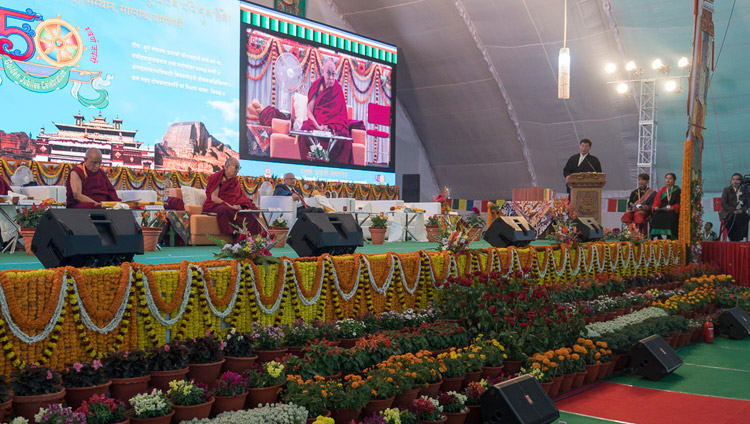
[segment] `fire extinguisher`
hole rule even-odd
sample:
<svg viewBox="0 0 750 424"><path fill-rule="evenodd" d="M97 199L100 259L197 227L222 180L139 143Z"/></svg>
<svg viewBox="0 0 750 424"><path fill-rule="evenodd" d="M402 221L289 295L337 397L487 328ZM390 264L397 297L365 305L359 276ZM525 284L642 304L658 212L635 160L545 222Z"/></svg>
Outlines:
<svg viewBox="0 0 750 424"><path fill-rule="evenodd" d="M714 341L714 326L710 316L707 316L707 320L704 325L703 327L703 331L704 341L707 343L713 343Z"/></svg>

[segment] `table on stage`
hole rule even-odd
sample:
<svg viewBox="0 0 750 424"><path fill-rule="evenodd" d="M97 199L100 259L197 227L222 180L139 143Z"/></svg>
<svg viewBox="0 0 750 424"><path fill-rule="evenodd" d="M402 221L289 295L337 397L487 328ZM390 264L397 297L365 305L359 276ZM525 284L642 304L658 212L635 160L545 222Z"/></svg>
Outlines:
<svg viewBox="0 0 750 424"><path fill-rule="evenodd" d="M310 137L315 145L322 147L320 143L319 139L326 139L330 141L326 153L325 158L313 158L309 157L301 159L314 160L321 160L326 162L330 162L330 153L339 140L353 140L353 138L345 136L339 136L327 131L314 131L292 130L288 133L294 136L301 136Z"/></svg>

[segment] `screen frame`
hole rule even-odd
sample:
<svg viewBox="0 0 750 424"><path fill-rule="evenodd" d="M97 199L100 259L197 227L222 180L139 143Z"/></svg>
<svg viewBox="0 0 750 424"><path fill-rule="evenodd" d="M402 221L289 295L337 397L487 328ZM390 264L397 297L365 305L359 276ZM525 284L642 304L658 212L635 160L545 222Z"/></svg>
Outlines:
<svg viewBox="0 0 750 424"><path fill-rule="evenodd" d="M395 173L395 167L397 154L396 143L396 135L397 127L396 123L398 46L358 34L310 19L295 16L260 5L240 0L239 45L239 80L240 98L239 147L240 159L257 162L278 163L285 163L335 169L352 169L376 172ZM306 160L261 158L247 154L248 145L247 126L244 118L248 101L247 90L248 86L246 77L247 63L244 59L246 55L246 36L248 27L279 38L292 40L299 43L309 45L314 48L330 50L340 54L386 65L391 68L391 96L390 119L391 120L389 141L390 145L390 155L388 167L374 166L364 166L332 162L322 163ZM242 22L242 6L259 9L263 9L276 14L287 16L291 19L310 22L318 26L326 28L335 33L337 32L395 48L397 57L396 63L391 63L303 38ZM245 159L241 156L245 152Z"/></svg>

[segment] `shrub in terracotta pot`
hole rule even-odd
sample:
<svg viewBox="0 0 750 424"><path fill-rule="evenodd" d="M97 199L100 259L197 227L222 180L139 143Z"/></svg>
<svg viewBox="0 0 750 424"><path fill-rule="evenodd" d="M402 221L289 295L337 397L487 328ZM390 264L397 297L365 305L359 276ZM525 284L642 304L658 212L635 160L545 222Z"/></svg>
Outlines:
<svg viewBox="0 0 750 424"><path fill-rule="evenodd" d="M42 424L57 424L61 423L70 424L88 424L85 415L79 412L75 412L71 407L64 407L60 404L54 403L56 404L49 404L46 408L41 408L35 416L35 423Z"/></svg>
<svg viewBox="0 0 750 424"><path fill-rule="evenodd" d="M78 408L81 403L95 394L105 394L110 384L109 379L105 377L104 373L103 366L100 360L95 360L91 362L76 363L63 370L61 374L63 385L66 389L66 395L65 397L67 405L73 408Z"/></svg>
<svg viewBox="0 0 750 424"><path fill-rule="evenodd" d="M243 409L246 400L247 392L247 378L240 374L230 371L226 371L221 376L211 387L211 392L213 393L215 401L213 407L212 413L215 415L223 412Z"/></svg>
<svg viewBox="0 0 750 424"><path fill-rule="evenodd" d="M437 399L427 396L421 396L414 401L411 410L415 415L418 421L427 421L432 422L444 420L446 417L443 411L443 408L440 404Z"/></svg>
<svg viewBox="0 0 750 424"><path fill-rule="evenodd" d="M209 416L214 400L210 392L192 381L176 380L169 383L169 390L167 394L175 414L174 418L176 422L191 420L195 418L202 419Z"/></svg>
<svg viewBox="0 0 750 424"><path fill-rule="evenodd" d="M211 384L219 375L223 362L222 352L223 344L210 330L205 336L192 339L188 339L185 343L188 349L188 358L189 368L188 377L205 384Z"/></svg>
<svg viewBox="0 0 750 424"><path fill-rule="evenodd" d="M39 409L50 404L56 404L62 402L65 394L65 391L62 385L62 380L58 372L47 367L34 364L28 364L23 369L14 371L11 375L11 380L10 385L14 394L13 403L14 412L18 415L30 420L34 418Z"/></svg>
<svg viewBox="0 0 750 424"><path fill-rule="evenodd" d="M172 340L170 343L158 348L149 349L147 353L148 369L151 376L151 386L160 389L164 391L169 389L169 382L175 380L180 380L184 378L188 371L188 348L183 344L176 340Z"/></svg>
<svg viewBox="0 0 750 424"><path fill-rule="evenodd" d="M148 374L148 365L146 352L138 349L127 351L108 354L103 360L105 375L111 379L110 393L112 397L125 402L136 394L145 390L148 386L148 382L151 378Z"/></svg>
<svg viewBox="0 0 750 424"><path fill-rule="evenodd" d="M291 403L305 407L308 411L308 417L315 417L319 415L328 415L328 400L327 396L328 384L324 378L317 376L314 379L304 380L299 376L289 375L286 384L282 398L285 403Z"/></svg>
<svg viewBox="0 0 750 424"><path fill-rule="evenodd" d="M257 359L254 351L252 338L250 333L238 331L233 327L227 331L222 340L224 346L223 350L225 363L222 367L223 371L230 371L241 374L250 369Z"/></svg>
<svg viewBox="0 0 750 424"><path fill-rule="evenodd" d="M124 402L109 398L101 394L95 394L81 404L75 411L85 415L87 424L117 424L125 422L127 418L125 415L126 410Z"/></svg>
<svg viewBox="0 0 750 424"><path fill-rule="evenodd" d="M160 389L154 389L146 393L140 393L132 397L129 401L133 408L131 422L137 423L154 422L153 418L162 417L164 423L169 423L174 413L167 396Z"/></svg>

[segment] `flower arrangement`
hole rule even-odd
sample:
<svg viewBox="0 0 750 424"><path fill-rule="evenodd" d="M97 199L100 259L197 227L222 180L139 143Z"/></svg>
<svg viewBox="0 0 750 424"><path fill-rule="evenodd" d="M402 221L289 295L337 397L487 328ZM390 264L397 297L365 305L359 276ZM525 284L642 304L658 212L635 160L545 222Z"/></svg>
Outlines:
<svg viewBox="0 0 750 424"><path fill-rule="evenodd" d="M463 394L452 391L446 392L441 392L438 396L437 400L443 408L443 412L452 413L461 413L469 411L466 406L467 396Z"/></svg>
<svg viewBox="0 0 750 424"><path fill-rule="evenodd" d="M487 380L483 379L479 381L474 381L469 383L462 393L466 396L465 405L479 405L481 397L488 388L489 384Z"/></svg>
<svg viewBox="0 0 750 424"><path fill-rule="evenodd" d="M167 397L160 389L153 389L152 391L145 393L141 393L136 395L129 400L133 408L135 417L138 418L150 418L168 415L172 410Z"/></svg>
<svg viewBox="0 0 750 424"><path fill-rule="evenodd" d="M433 215L429 217L428 217L425 223L425 226L429 226L436 227L440 225L440 216L438 215Z"/></svg>
<svg viewBox="0 0 750 424"><path fill-rule="evenodd" d="M269 387L282 384L286 381L287 377L285 370L285 366L275 361L272 361L262 364L256 363L254 368L247 371L247 388L260 388Z"/></svg>
<svg viewBox="0 0 750 424"><path fill-rule="evenodd" d="M166 213L163 211L158 211L154 212L143 212L142 217L141 225L144 227L161 228L166 222Z"/></svg>
<svg viewBox="0 0 750 424"><path fill-rule="evenodd" d="M366 381L371 390L371 396L375 399L387 399L396 395L399 391L397 381L394 380L393 375L394 370L385 368L376 368L374 369L368 369L367 374Z"/></svg>
<svg viewBox="0 0 750 424"><path fill-rule="evenodd" d="M109 398L102 394L96 394L91 396L88 400L83 401L80 407L76 409L76 412L81 413L86 417L87 424L111 424L125 422L125 406L123 402Z"/></svg>
<svg viewBox="0 0 750 424"><path fill-rule="evenodd" d="M305 407L308 411L310 416L316 416L324 413L328 405L329 400L328 396L329 392L326 380L320 376L316 376L312 379L308 380L304 380L298 375L288 375L286 384L282 399L286 402L293 403L297 405Z"/></svg>
<svg viewBox="0 0 750 424"><path fill-rule="evenodd" d="M204 364L220 362L222 359L223 342L220 341L213 332L207 331L205 336L186 340L185 345L187 348L188 362L192 364Z"/></svg>
<svg viewBox="0 0 750 424"><path fill-rule="evenodd" d="M529 369L521 368L519 374L526 374L530 375L541 383L546 383L551 381L551 377L549 373L545 372L541 368L533 367ZM533 365L538 365L538 363L534 362Z"/></svg>
<svg viewBox="0 0 750 424"><path fill-rule="evenodd" d="M252 337L251 333L245 332L243 333L239 332L233 327L228 330L222 340L224 346L223 351L225 356L245 358L249 358L254 356Z"/></svg>
<svg viewBox="0 0 750 424"><path fill-rule="evenodd" d="M217 396L236 396L245 393L247 386L247 378L241 375L231 371L225 371L216 382L214 382L211 388L212 393Z"/></svg>
<svg viewBox="0 0 750 424"><path fill-rule="evenodd" d="M359 410L365 406L369 401L371 397L371 389L368 383L358 375L348 374L341 380L333 380L329 382L329 406L333 409L348 409Z"/></svg>
<svg viewBox="0 0 750 424"><path fill-rule="evenodd" d="M38 205L33 204L29 207L22 207L20 212L16 215L15 219L20 228L34 228L38 227L42 217L50 207L51 202L45 201Z"/></svg>
<svg viewBox="0 0 750 424"><path fill-rule="evenodd" d="M41 424L56 424L60 423L69 424L87 424L86 416L83 413L75 412L69 407L64 407L60 404L51 404L46 408L41 408L35 416L35 422Z"/></svg>
<svg viewBox="0 0 750 424"><path fill-rule="evenodd" d="M450 197L450 191L446 186L441 193L433 198L433 201L440 203L441 207L441 214L446 214L452 210L449 197Z"/></svg>
<svg viewBox="0 0 750 424"><path fill-rule="evenodd" d="M272 221L271 226L271 227L288 228L288 224L286 220L281 216L279 216Z"/></svg>
<svg viewBox="0 0 750 424"><path fill-rule="evenodd" d="M552 227L552 231L547 237L548 240L555 241L561 244L565 244L570 246L580 241L578 232L575 227L574 222L577 218L577 214L572 205L568 199L554 200L548 209L553 218Z"/></svg>
<svg viewBox="0 0 750 424"><path fill-rule="evenodd" d="M437 358L446 369L447 370L441 374L445 378L456 378L465 376L468 370L465 360L462 354L458 353L455 348L451 348L450 352L440 354Z"/></svg>
<svg viewBox="0 0 750 424"><path fill-rule="evenodd" d="M318 332L315 327L308 324L301 318L294 322L283 327L284 344L288 346L304 346L311 340L316 338Z"/></svg>
<svg viewBox="0 0 750 424"><path fill-rule="evenodd" d="M456 254L463 252L467 248L471 241L466 230L463 225L458 225L455 223L442 227L437 250L440 251L450 251Z"/></svg>
<svg viewBox="0 0 750 424"><path fill-rule="evenodd" d="M342 349L338 347L336 342L328 341L324 339L310 340L308 345L302 350L309 365L309 369L316 375L329 376L338 372L340 363L340 358L342 354Z"/></svg>
<svg viewBox="0 0 750 424"><path fill-rule="evenodd" d="M435 399L424 395L414 400L410 410L419 421L438 421L445 418L442 405Z"/></svg>
<svg viewBox="0 0 750 424"><path fill-rule="evenodd" d="M378 215L373 215L370 217L371 223L371 227L374 228L379 228L384 229L387 225L388 219L382 212Z"/></svg>
<svg viewBox="0 0 750 424"><path fill-rule="evenodd" d="M69 367L64 369L61 373L62 382L64 387L91 387L101 385L107 382L102 368L102 364L100 360L95 360L92 362L76 363Z"/></svg>
<svg viewBox="0 0 750 424"><path fill-rule="evenodd" d="M350 339L362 337L366 334L367 328L363 322L349 318L344 320L338 321L337 323L339 330L339 337L341 338Z"/></svg>
<svg viewBox="0 0 750 424"><path fill-rule="evenodd" d="M482 218L480 210L476 207L472 207L472 213L464 217L465 222L468 227L483 227L487 222Z"/></svg>
<svg viewBox="0 0 750 424"><path fill-rule="evenodd" d="M148 369L151 371L168 371L185 369L188 365L188 349L186 345L174 339L169 343L157 348L148 349L147 355Z"/></svg>
<svg viewBox="0 0 750 424"><path fill-rule="evenodd" d="M58 372L48 367L37 365L32 363L26 365L23 369L14 371L11 375L11 379L10 386L15 396L31 396L55 393L62 391L62 381Z"/></svg>
<svg viewBox="0 0 750 424"><path fill-rule="evenodd" d="M255 350L271 351L280 349L282 341L284 338L284 334L280 327L272 325L265 325L260 322L254 322L251 329L250 334Z"/></svg>
<svg viewBox="0 0 750 424"><path fill-rule="evenodd" d="M484 357L484 362L483 366L492 367L499 367L507 358L504 347L498 340L487 338L485 338L483 334L479 334L475 339L472 345L480 348L480 354Z"/></svg>
<svg viewBox="0 0 750 424"><path fill-rule="evenodd" d="M167 393L170 402L174 405L185 406L198 405L207 402L211 397L209 393L202 387L197 386L193 381L177 380L169 381L169 389Z"/></svg>
<svg viewBox="0 0 750 424"><path fill-rule="evenodd" d="M415 354L410 353L403 355L403 363L405 371L414 376L415 384L423 386L441 381L442 377L442 373L446 370L442 364L427 351L420 351Z"/></svg>
<svg viewBox="0 0 750 424"><path fill-rule="evenodd" d="M235 234L237 234L237 242L233 244L229 244L218 238L209 235L209 238L221 249L219 253L214 254L215 258L222 259L252 260L255 264L260 265L279 264L279 259L272 256L270 249L276 244L276 238L274 234L264 231L260 234L252 235L243 223L243 227L235 226Z"/></svg>
<svg viewBox="0 0 750 424"><path fill-rule="evenodd" d="M111 352L104 358L103 363L106 376L110 378L127 378L142 377L148 375L148 362L146 358L146 352L138 349L121 352Z"/></svg>
<svg viewBox="0 0 750 424"><path fill-rule="evenodd" d="M387 369L393 381L393 383L399 393L414 389L414 387L417 375L415 371L408 371L403 365L408 362L410 357L414 358L412 354L405 355L392 355L387 360L375 365L379 368Z"/></svg>

